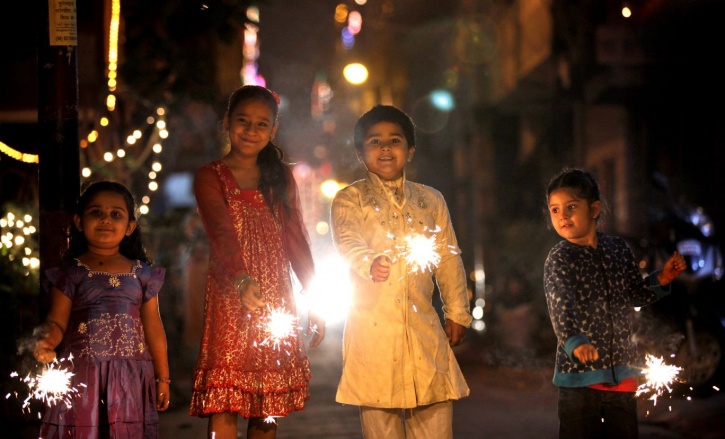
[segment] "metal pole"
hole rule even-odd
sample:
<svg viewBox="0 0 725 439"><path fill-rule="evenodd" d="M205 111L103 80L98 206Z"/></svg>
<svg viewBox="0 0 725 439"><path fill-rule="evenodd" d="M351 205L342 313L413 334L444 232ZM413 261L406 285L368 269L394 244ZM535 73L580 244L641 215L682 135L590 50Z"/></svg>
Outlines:
<svg viewBox="0 0 725 439"><path fill-rule="evenodd" d="M41 316L45 314L48 296L42 287L45 269L59 264L66 245L65 228L80 191L79 112L76 5L75 0L48 0L46 8L41 8L38 45L38 68L39 94L38 101L39 183L39 249L41 264Z"/></svg>

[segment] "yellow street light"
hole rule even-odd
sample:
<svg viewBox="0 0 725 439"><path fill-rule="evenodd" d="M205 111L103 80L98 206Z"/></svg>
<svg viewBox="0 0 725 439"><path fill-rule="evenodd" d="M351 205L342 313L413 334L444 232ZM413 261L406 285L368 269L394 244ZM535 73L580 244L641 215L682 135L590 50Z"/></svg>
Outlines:
<svg viewBox="0 0 725 439"><path fill-rule="evenodd" d="M351 63L344 67L343 72L345 79L349 82L354 85L358 85L363 83L367 80L368 76L368 71L366 67L362 64L358 63Z"/></svg>

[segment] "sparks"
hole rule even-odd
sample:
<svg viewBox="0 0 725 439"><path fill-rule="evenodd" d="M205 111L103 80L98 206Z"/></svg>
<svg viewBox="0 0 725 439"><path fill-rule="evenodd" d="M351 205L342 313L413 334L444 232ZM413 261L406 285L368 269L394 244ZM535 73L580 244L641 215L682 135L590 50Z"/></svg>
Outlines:
<svg viewBox="0 0 725 439"><path fill-rule="evenodd" d="M265 318L264 328L267 336L259 345L272 345L275 349L279 349L280 345L285 342L288 338L296 336L298 328L297 317L289 313L282 307L273 309L268 306L269 313Z"/></svg>
<svg viewBox="0 0 725 439"><path fill-rule="evenodd" d="M267 416L264 420L264 422L268 424L272 424L272 423L276 424L276 422L275 417L270 415L271 416Z"/></svg>
<svg viewBox="0 0 725 439"><path fill-rule="evenodd" d="M677 375L683 369L677 366L665 364L662 359L649 354L646 355L646 366L643 371L643 375L645 375L647 381L638 387L636 394L638 396L645 393L653 392L649 399L653 400L656 406L657 397L662 395L665 389L669 392L672 391L671 386Z"/></svg>
<svg viewBox="0 0 725 439"><path fill-rule="evenodd" d="M406 243L406 247L404 253L406 260L411 266L412 272L421 272L430 271L437 266L442 258L438 252L435 234L441 230L438 226L429 237L422 234L413 234L405 237Z"/></svg>
<svg viewBox="0 0 725 439"><path fill-rule="evenodd" d="M62 402L66 404L69 408L72 406L72 395L78 392L77 388L71 386L71 378L75 374L64 368L62 362L66 361L66 359L57 359L52 362L45 364L40 372L34 375L30 373L24 378L20 379L27 385L29 391L28 395L23 402L23 411L29 408L32 399L41 401L49 406ZM13 372L10 377L19 377L18 372ZM67 360L72 363L72 355Z"/></svg>

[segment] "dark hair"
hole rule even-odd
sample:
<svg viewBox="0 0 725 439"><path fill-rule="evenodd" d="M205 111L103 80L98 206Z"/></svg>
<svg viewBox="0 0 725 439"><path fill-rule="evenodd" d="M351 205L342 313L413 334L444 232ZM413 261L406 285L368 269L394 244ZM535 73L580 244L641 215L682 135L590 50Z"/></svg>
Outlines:
<svg viewBox="0 0 725 439"><path fill-rule="evenodd" d="M549 181L546 193L547 218L548 216L548 200L551 193L559 189L568 189L574 192L577 197L584 199L590 204L597 201L601 201L600 190L597 181L589 171L577 168L565 168ZM601 218L604 211L604 204L602 201L600 210L600 214L597 218L597 222Z"/></svg>
<svg viewBox="0 0 725 439"><path fill-rule="evenodd" d="M257 163L260 168L261 174L259 184L259 189L262 193L269 207L274 212L273 206L280 203L287 214L291 213L287 193L287 177L285 172L284 151L271 141L258 153ZM233 92L229 99L225 117L227 121L236 107L245 100L259 100L266 104L273 113L273 124L277 123L279 108L279 99L276 93L264 87L255 85L244 85Z"/></svg>
<svg viewBox="0 0 725 439"><path fill-rule="evenodd" d="M580 198L586 199L590 203L600 200L600 192L598 184L590 172L582 169L574 168L566 168L551 179L548 185L546 194L547 200L553 191L566 188L572 190Z"/></svg>
<svg viewBox="0 0 725 439"><path fill-rule="evenodd" d="M122 196L125 202L129 217L129 221L133 221L137 222L136 207L136 203L134 197L126 187L119 183L111 181L99 181L90 184L82 193L76 205L75 214L82 217L84 211L93 197L102 192L111 192ZM140 225L137 225L131 235L124 237L120 244L119 252L127 258L133 260L138 259L149 264L153 263L147 255L142 240ZM67 261L77 257L86 252L88 248L88 244L85 235L75 227L75 224L70 224L69 243L68 249L64 252L63 259Z"/></svg>
<svg viewBox="0 0 725 439"><path fill-rule="evenodd" d="M370 127L380 122L389 122L398 124L402 129L409 147L415 147L415 128L412 119L404 112L396 107L388 105L376 105L360 117L357 122L354 129L354 141L355 147L358 151L362 151L364 140Z"/></svg>

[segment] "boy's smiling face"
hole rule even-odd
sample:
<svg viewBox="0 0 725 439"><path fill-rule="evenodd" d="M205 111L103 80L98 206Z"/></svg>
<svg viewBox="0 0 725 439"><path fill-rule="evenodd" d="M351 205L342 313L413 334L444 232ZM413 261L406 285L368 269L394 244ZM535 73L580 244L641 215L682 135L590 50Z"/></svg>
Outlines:
<svg viewBox="0 0 725 439"><path fill-rule="evenodd" d="M396 123L382 121L372 125L367 132L362 145L362 151L358 152L358 157L368 170L384 180L395 180L403 176L404 169L407 163L412 159L415 149L414 145L409 145L401 127Z"/></svg>

